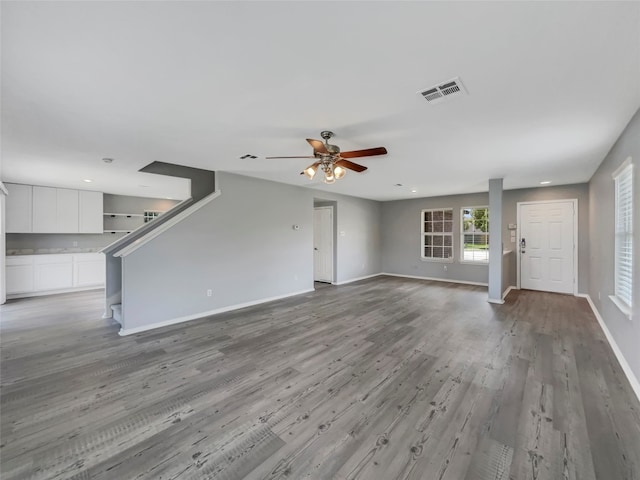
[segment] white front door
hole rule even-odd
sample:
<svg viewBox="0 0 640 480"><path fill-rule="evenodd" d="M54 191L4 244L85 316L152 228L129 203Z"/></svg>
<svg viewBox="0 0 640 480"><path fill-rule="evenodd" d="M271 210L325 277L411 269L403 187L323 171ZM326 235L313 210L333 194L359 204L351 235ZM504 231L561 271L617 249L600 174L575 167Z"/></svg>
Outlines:
<svg viewBox="0 0 640 480"><path fill-rule="evenodd" d="M314 209L314 281L325 282L331 283L333 279L333 211L332 207L318 207Z"/></svg>
<svg viewBox="0 0 640 480"><path fill-rule="evenodd" d="M575 242L574 235L576 224L576 200L528 203L518 204L519 210L520 235L519 240L520 272L521 288L528 289L562 293L575 293Z"/></svg>

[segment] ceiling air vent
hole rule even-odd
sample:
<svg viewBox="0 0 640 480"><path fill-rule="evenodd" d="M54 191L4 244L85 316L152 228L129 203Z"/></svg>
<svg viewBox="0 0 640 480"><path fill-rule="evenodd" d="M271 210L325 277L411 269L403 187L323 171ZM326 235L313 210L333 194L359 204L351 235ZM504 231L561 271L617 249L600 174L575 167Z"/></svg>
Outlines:
<svg viewBox="0 0 640 480"><path fill-rule="evenodd" d="M418 92L430 103L441 101L446 98L464 95L467 93L459 77L455 78L432 87L422 90Z"/></svg>

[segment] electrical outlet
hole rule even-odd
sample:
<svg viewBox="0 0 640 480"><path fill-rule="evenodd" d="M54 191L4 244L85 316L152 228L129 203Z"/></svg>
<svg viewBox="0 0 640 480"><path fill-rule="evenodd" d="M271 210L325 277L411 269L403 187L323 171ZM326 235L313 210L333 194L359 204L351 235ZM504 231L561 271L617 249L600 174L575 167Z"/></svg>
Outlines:
<svg viewBox="0 0 640 480"><path fill-rule="evenodd" d="M208 289L206 292L206 296L209 297L213 296L212 295L212 289Z"/></svg>
<svg viewBox="0 0 640 480"><path fill-rule="evenodd" d="M72 243L73 247L78 247L78 243L77 241L73 241Z"/></svg>
<svg viewBox="0 0 640 480"><path fill-rule="evenodd" d="M444 265L444 271L447 271L448 270L448 266L446 265Z"/></svg>

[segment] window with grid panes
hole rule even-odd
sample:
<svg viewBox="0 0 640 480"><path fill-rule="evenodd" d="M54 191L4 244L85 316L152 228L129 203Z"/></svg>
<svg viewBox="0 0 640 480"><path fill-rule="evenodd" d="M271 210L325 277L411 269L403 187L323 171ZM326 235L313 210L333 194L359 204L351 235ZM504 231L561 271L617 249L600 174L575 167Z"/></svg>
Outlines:
<svg viewBox="0 0 640 480"><path fill-rule="evenodd" d="M489 216L488 207L463 207L461 211L461 261L466 262L488 263L489 257Z"/></svg>
<svg viewBox="0 0 640 480"><path fill-rule="evenodd" d="M615 295L613 299L616 304L622 303L622 310L630 312L632 306L633 278L632 266L633 262L632 254L633 249L633 167L630 157L613 175L615 186L615 276Z"/></svg>
<svg viewBox="0 0 640 480"><path fill-rule="evenodd" d="M421 255L423 259L441 261L453 261L453 208L447 208L445 209L434 209L422 210L421 214L422 226L422 253Z"/></svg>

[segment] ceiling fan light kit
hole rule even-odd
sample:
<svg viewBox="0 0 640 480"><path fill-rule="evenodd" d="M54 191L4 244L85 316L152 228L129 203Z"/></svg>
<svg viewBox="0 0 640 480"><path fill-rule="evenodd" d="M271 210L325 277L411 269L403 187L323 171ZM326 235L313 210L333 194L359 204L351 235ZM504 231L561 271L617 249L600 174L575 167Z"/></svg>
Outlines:
<svg viewBox="0 0 640 480"><path fill-rule="evenodd" d="M291 158L316 158L315 162L307 167L300 173L312 180L320 168L324 174L324 183L331 184L345 176L347 169L359 172L365 171L367 167L352 162L346 159L370 156L383 155L387 153L386 148L382 147L345 152L341 152L339 147L328 143L329 139L333 137L334 133L330 131L322 131L321 136L324 140L324 144L321 140L307 139L307 142L312 146L314 153L312 157L305 156L297 157L265 157L268 159Z"/></svg>

